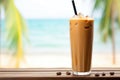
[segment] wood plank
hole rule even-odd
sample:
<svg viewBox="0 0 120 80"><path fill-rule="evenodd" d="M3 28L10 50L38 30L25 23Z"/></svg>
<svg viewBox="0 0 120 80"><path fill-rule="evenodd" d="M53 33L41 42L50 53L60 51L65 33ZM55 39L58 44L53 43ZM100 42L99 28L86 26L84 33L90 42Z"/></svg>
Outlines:
<svg viewBox="0 0 120 80"><path fill-rule="evenodd" d="M20 79L24 80L27 79L32 80L36 80L40 79L45 80L75 80L73 79L78 80L80 79L85 80L96 80L97 78L97 80L101 79L99 80L104 79L102 80L107 79L120 79L120 68L93 68L91 72L91 75L87 76L76 76L72 75L72 73L71 69L69 68L46 68L48 69L44 68L40 68L36 69L35 67L35 69L31 68L33 69L28 68L24 69L26 68L22 69L7 69L3 68L5 69L0 69L0 80L22 80ZM71 74L69 75L66 74L66 73L68 70ZM61 75L58 75L55 73L60 72L61 72ZM110 72L114 72L113 76L112 74L111 76ZM102 76L103 72L105 73L105 76ZM96 73L100 75L99 76L95 76Z"/></svg>

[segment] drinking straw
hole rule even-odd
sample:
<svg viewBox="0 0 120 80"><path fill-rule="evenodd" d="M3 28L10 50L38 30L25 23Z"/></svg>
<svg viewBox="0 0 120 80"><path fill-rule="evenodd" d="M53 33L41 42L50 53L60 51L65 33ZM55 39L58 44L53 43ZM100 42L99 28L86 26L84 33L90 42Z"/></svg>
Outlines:
<svg viewBox="0 0 120 80"><path fill-rule="evenodd" d="M77 12L74 0L72 0L72 3L75 15L77 15Z"/></svg>

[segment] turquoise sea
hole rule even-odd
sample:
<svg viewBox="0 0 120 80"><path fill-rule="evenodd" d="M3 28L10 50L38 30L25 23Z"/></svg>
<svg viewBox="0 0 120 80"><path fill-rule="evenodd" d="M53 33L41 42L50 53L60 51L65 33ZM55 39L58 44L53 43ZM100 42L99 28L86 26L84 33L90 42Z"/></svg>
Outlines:
<svg viewBox="0 0 120 80"><path fill-rule="evenodd" d="M44 48L49 49L54 48L52 49L56 48L55 49L57 48L62 50L65 49L63 50L68 50L70 49L70 45L69 28L69 19L27 19L26 21L28 28L28 35L30 42L28 46L26 46L26 43L25 45L26 47L32 46L32 48L40 48L38 49ZM96 53L110 53L112 48L111 46L111 42L109 39L107 43L103 43L101 40L99 31L98 22L99 24L99 19L95 19L94 28L94 35L93 48L93 52ZM1 38L2 36L1 41L1 47L5 47L5 33L4 22L2 19L1 25L2 33ZM119 49L120 45L120 39L119 34L120 36L120 29L119 31L116 27L116 36L115 34L116 40L116 49L119 54L120 51Z"/></svg>

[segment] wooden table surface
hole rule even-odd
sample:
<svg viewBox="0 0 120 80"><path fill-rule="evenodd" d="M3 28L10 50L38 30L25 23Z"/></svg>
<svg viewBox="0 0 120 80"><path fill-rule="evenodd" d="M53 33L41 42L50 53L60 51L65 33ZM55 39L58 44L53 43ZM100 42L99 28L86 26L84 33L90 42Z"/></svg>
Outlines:
<svg viewBox="0 0 120 80"><path fill-rule="evenodd" d="M87 76L74 76L72 73L71 69L65 68L58 68L54 69L56 68L52 69L54 68L50 69L44 69L46 68L40 69L42 68L38 69L40 68L36 69L32 69L29 68L25 69L0 69L0 80L17 80L15 79L20 80L81 80L79 79L86 80L104 80L108 79L111 80L109 79L116 80L120 80L120 68L95 68L91 70L91 74ZM105 75L104 76L101 74L105 73ZM110 74L110 73L114 73L115 74ZM69 72L69 74L66 73ZM61 74L56 74L59 73Z"/></svg>

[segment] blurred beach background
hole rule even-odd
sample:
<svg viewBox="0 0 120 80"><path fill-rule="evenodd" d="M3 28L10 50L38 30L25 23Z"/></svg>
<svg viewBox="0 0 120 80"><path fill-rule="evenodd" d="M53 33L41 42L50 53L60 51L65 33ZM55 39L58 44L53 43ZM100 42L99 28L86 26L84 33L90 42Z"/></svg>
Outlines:
<svg viewBox="0 0 120 80"><path fill-rule="evenodd" d="M25 62L20 63L20 68L62 68L60 67L67 68L67 67L71 68L71 52L70 45L69 20L74 14L71 2L71 0L15 0L15 3L18 9L24 18L26 22L28 30L28 35L29 41L28 43L24 42L24 54ZM95 13L92 16L92 10L94 3L94 1L88 0L84 1L80 0L75 0L78 12L80 12L84 14L84 15L88 15L94 18L95 22L94 23L94 31L93 50L92 67L120 67L120 48L120 39L119 34L120 36L120 31L116 26L115 28L116 32L115 33L116 53L116 64L112 64L112 47L110 38L105 44L101 40L101 35L99 32L99 24L101 15L99 11ZM4 25L5 27L4 13L2 9L1 18L1 27L0 25L1 31L1 40L0 48L1 52L0 57L0 62L1 68L13 68L13 65L8 63L11 59L11 51L9 51L6 47L5 36L6 31Z"/></svg>

